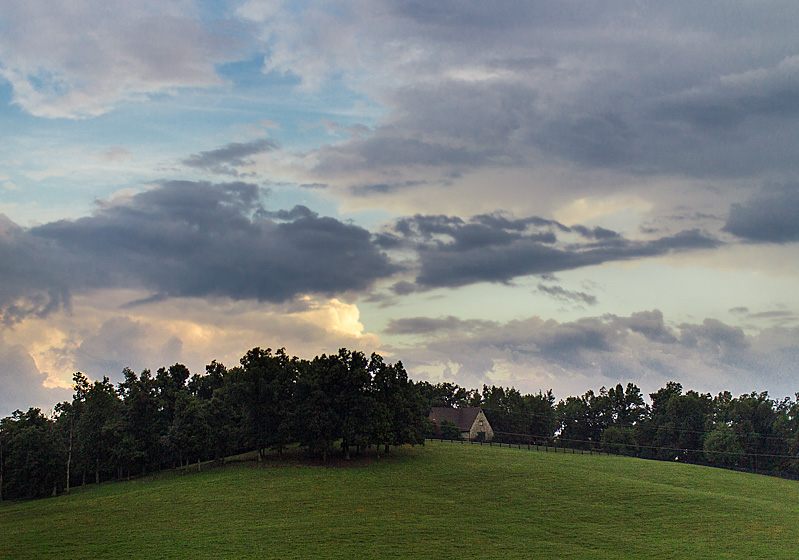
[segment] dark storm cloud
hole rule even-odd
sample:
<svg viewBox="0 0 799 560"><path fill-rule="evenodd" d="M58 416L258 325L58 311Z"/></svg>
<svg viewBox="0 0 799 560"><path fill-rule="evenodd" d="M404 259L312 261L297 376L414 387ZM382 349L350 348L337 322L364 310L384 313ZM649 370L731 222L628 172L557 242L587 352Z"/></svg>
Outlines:
<svg viewBox="0 0 799 560"><path fill-rule="evenodd" d="M586 228L567 228L556 222L534 218L503 221L494 217L478 216L466 221L456 217L418 215L398 220L395 230L417 250L420 270L415 282L424 288L461 286L483 281L505 283L519 276L547 274L610 262L660 256L671 252L711 248L719 246L717 240L697 230L686 230L675 235L647 241L627 240L604 229L590 235L597 241L585 243L559 243L554 231L567 232L574 231L584 237L590 231Z"/></svg>
<svg viewBox="0 0 799 560"><path fill-rule="evenodd" d="M609 353L614 351L619 334L616 329L597 318L581 318L574 322L562 323L551 322L547 330L538 334L536 341L539 354L546 359L555 362L573 366L583 361L585 352L592 352Z"/></svg>
<svg viewBox="0 0 799 560"><path fill-rule="evenodd" d="M405 281L400 281L391 286L391 291L395 294L400 296L407 295L414 293L419 291L419 287L415 284L411 282Z"/></svg>
<svg viewBox="0 0 799 560"><path fill-rule="evenodd" d="M748 336L740 329L712 319L668 327L660 310L632 313L629 317L610 315L582 318L572 322L545 321L536 317L495 324L488 328L463 332L459 330L417 330L421 338L402 351L406 365L428 367L432 364L448 365L458 373L444 377L471 387L482 382L512 383L522 390L531 391L552 388L562 396L584 392L585 388L634 381L646 392L653 391L670 380L677 380L687 388L713 392L729 390L735 393L768 390L780 395L792 395L796 390L795 365L798 354L795 343L799 328L769 328ZM430 319L415 317L402 320L404 324L420 326L469 322L459 318ZM517 370L526 372L523 378L514 374Z"/></svg>
<svg viewBox="0 0 799 560"><path fill-rule="evenodd" d="M25 230L6 224L5 232L0 238L0 266L4 281L0 294L0 306L7 319L15 314L44 314L64 304L70 292L102 288L131 287L148 289L158 297L191 296L224 296L236 299L282 302L304 293L336 294L344 291L366 289L374 280L392 274L395 268L374 245L369 231L315 213L300 205L287 212L269 213L262 208L259 187L245 183L214 184L174 181L120 201L100 203L93 215L76 220L63 220Z"/></svg>
<svg viewBox="0 0 799 560"><path fill-rule="evenodd" d="M799 114L799 78L796 73L799 63L798 56L790 56L769 67L716 78L702 85L671 96L662 106L663 114L678 119L683 119L699 127L719 128L735 126L750 117L770 117L789 118Z"/></svg>
<svg viewBox="0 0 799 560"><path fill-rule="evenodd" d="M461 146L449 141L430 141L404 137L389 131L381 131L367 140L357 139L340 145L323 147L320 152L321 162L316 167L316 172L327 173L344 173L362 169L377 169L394 166L450 166L472 168L478 166L486 161L488 154L483 151Z"/></svg>
<svg viewBox="0 0 799 560"><path fill-rule="evenodd" d="M680 341L683 344L690 347L695 347L701 344L706 344L713 348L733 350L741 348L747 345L747 341L744 331L739 327L734 327L727 325L716 319L706 319L701 325L693 324L684 324L680 325L681 336Z"/></svg>
<svg viewBox="0 0 799 560"><path fill-rule="evenodd" d="M799 241L799 185L791 184L765 189L755 195L743 204L732 204L728 218L723 230L743 239L756 242L786 243Z"/></svg>
<svg viewBox="0 0 799 560"><path fill-rule="evenodd" d="M218 174L239 175L235 168L251 163L251 156L278 149L280 144L269 138L262 138L244 143L230 143L221 148L192 155L181 161L184 165Z"/></svg>
<svg viewBox="0 0 799 560"><path fill-rule="evenodd" d="M632 313L629 318L619 318L618 323L634 332L640 333L653 342L670 343L676 343L678 339L674 332L665 325L664 318L662 312L656 309L656 310Z"/></svg>
<svg viewBox="0 0 799 560"><path fill-rule="evenodd" d="M389 111L379 125L359 137L322 150L317 170L324 173L355 169L382 169L418 165L469 169L500 165L537 165L543 156L594 168L609 168L629 172L704 177L737 177L765 172L794 173L799 165L793 149L799 140L799 61L795 41L799 9L791 3L702 4L702 8L678 1L636 4L632 10L629 2L504 2L496 5L477 2L379 2L366 2L379 17L365 13L345 30L376 58L375 70L391 72L397 79L380 90L380 101ZM397 59L397 52L414 53L412 57ZM317 25L309 9L308 26Z"/></svg>
<svg viewBox="0 0 799 560"><path fill-rule="evenodd" d="M466 221L456 216L434 215L420 215L399 219L394 226L396 231L410 240L415 241L432 242L440 246L446 243L455 250L461 250L488 245L507 245L513 241L524 238L541 243L555 243L556 237L552 230L556 229L563 232L572 231L558 222L535 217L520 219L510 219L500 214L484 214L471 217ZM531 228L539 228L544 231L526 232Z"/></svg>
<svg viewBox="0 0 799 560"><path fill-rule="evenodd" d="M353 186L349 189L354 195L364 197L376 194L384 194L396 192L413 187L427 184L427 181L405 181L407 182L395 183L383 183Z"/></svg>
<svg viewBox="0 0 799 560"><path fill-rule="evenodd" d="M537 290L557 300L567 302L577 302L584 303L588 305L597 305L597 298L595 296L581 292L567 290L559 286L547 286L543 284L539 284Z"/></svg>
<svg viewBox="0 0 799 560"><path fill-rule="evenodd" d="M264 217L284 221L292 221L301 218L305 218L314 219L318 217L318 213L312 211L307 207L303 205L296 205L289 211L285 210L273 211L262 211L258 214Z"/></svg>
<svg viewBox="0 0 799 560"><path fill-rule="evenodd" d="M5 216L0 214L0 297L0 320L5 325L11 325L28 316L42 317L59 308L69 306L70 300L68 285L70 274L75 271L71 262L50 243L33 237Z"/></svg>
<svg viewBox="0 0 799 560"><path fill-rule="evenodd" d="M586 227L577 225L570 228L586 238L599 240L604 239L610 239L619 237L619 233L600 227L588 228Z"/></svg>

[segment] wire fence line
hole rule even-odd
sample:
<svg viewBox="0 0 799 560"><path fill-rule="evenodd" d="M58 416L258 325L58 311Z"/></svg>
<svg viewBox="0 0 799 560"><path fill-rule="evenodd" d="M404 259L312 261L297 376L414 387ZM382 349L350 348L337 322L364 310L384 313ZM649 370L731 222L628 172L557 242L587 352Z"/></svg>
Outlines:
<svg viewBox="0 0 799 560"><path fill-rule="evenodd" d="M513 443L460 438L456 439L428 436L427 440L432 441L445 442L494 447L541 452L550 452L568 454L618 456L665 462L671 462L666 460L650 457L643 457L606 449L585 449L572 446L559 446L554 442ZM727 466L699 460L695 458L681 460L682 463L723 469L746 473L755 474L793 480L799 480L799 474L789 472L759 469L755 466L751 467L746 467L739 465ZM693 451L697 453L704 453L703 451L679 449L675 448L648 446L642 446L654 450L664 450L677 452L688 451ZM798 459L794 456L772 455L763 454L747 456L755 461L755 457L774 457Z"/></svg>
<svg viewBox="0 0 799 560"><path fill-rule="evenodd" d="M520 411L515 411L511 412L503 408L481 405L481 408L485 411L493 412L527 418L540 418L546 420L552 418L551 414L546 412ZM693 434L706 435L712 432L712 429L699 430L678 426L674 426L670 429L677 433L684 434L689 433ZM781 441L782 442L789 441L790 437L775 435L768 435L753 431L746 434L748 436L753 436L760 439ZM614 421L613 425L619 427L637 428L641 424L638 422L624 422Z"/></svg>
<svg viewBox="0 0 799 560"><path fill-rule="evenodd" d="M475 439L454 439L442 437L434 437L428 436L427 439L431 441L447 442L503 448L525 449L531 451L597 455L616 455L605 451L590 449L583 449L571 447L558 446L554 444L538 443L513 443L494 441L487 441Z"/></svg>

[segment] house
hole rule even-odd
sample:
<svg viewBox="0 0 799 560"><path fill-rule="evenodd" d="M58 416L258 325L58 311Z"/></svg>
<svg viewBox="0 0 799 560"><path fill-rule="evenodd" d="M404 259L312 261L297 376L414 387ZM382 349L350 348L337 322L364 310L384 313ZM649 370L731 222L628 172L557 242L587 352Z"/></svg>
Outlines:
<svg viewBox="0 0 799 560"><path fill-rule="evenodd" d="M429 416L430 420L435 424L436 433L440 433L440 423L446 421L452 421L459 429L461 434L461 438L471 440L482 439L489 442L493 437L494 433L481 407L454 408L444 407L432 407Z"/></svg>

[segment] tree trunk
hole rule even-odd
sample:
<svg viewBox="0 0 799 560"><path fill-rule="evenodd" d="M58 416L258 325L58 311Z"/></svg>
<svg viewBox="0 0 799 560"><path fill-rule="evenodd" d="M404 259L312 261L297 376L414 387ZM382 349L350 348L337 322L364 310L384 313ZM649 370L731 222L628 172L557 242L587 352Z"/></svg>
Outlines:
<svg viewBox="0 0 799 560"><path fill-rule="evenodd" d="M198 472L201 472L201 460L198 456L197 463Z"/></svg>
<svg viewBox="0 0 799 560"><path fill-rule="evenodd" d="M72 425L70 425L69 438L69 443L67 463L66 474L66 482L65 491L68 495L70 492L70 471L72 458L73 436L73 432Z"/></svg>
<svg viewBox="0 0 799 560"><path fill-rule="evenodd" d="M99 475L99 459L100 458L96 459L95 472L95 483L98 484L99 484L100 480Z"/></svg>

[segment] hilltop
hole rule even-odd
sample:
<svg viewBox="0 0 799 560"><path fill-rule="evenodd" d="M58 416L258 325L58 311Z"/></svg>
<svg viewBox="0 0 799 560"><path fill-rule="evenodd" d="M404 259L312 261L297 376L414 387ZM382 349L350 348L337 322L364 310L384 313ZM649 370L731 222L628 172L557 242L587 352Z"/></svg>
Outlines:
<svg viewBox="0 0 799 560"><path fill-rule="evenodd" d="M604 455L572 455L432 441L423 447L397 449L389 460L352 462L353 468L313 466L289 457L242 463L196 472L171 471L129 482L92 485L56 498L0 506L0 558L70 557L74 558L494 558L795 558L799 552L798 482L697 466Z"/></svg>

